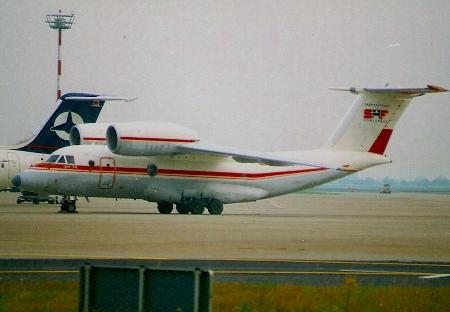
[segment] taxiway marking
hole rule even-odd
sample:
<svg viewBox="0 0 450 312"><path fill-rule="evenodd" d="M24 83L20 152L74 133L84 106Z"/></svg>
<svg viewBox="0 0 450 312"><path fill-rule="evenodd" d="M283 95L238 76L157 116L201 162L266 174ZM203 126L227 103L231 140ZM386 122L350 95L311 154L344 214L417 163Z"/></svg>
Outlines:
<svg viewBox="0 0 450 312"><path fill-rule="evenodd" d="M450 274L437 274L422 272L400 272L378 271L349 271L345 270L337 271L319 271L321 272L313 271L264 271L252 270L248 271L242 270L213 270L214 274L219 275L316 275L327 276L331 275L336 276L348 275L365 276L408 276L406 277L416 276L423 279L430 279L435 278L450 277ZM10 270L12 271L4 270L0 271L0 275L4 275L11 274L15 275L24 274L79 274L79 270Z"/></svg>

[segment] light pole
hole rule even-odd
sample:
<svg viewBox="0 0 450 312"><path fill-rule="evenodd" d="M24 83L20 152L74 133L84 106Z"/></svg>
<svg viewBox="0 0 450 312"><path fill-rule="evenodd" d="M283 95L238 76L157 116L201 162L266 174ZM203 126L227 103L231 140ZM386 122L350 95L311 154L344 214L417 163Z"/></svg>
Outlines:
<svg viewBox="0 0 450 312"><path fill-rule="evenodd" d="M58 63L57 72L58 70L57 77L57 101L61 96L60 84L61 70L61 65L60 52L62 41L62 30L66 30L71 29L74 19L74 14L68 15L62 15L60 9L58 14L46 15L46 21L49 25L50 28L58 30Z"/></svg>

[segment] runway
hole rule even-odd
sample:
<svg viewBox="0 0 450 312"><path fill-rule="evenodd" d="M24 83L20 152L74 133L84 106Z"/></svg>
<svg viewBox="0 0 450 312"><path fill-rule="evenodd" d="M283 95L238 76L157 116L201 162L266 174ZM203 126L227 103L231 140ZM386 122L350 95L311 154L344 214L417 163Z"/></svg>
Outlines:
<svg viewBox="0 0 450 312"><path fill-rule="evenodd" d="M347 276L355 277L360 285L399 285L438 286L450 284L450 195L398 194L391 195L348 193L294 194L247 204L226 205L223 215L162 215L157 212L156 205L142 201L103 199L91 199L91 204L80 198L77 214L59 213L59 205L24 203L18 206L15 201L18 194L0 193L0 279L33 279L38 278L77 279L80 266L87 262L96 265L131 266L145 265L150 267L191 269L197 267L214 271L214 280L219 282L278 283L296 283L310 285L340 285Z"/></svg>
<svg viewBox="0 0 450 312"><path fill-rule="evenodd" d="M83 198L78 201L76 214L58 213L59 205L23 203L19 206L14 202L18 194L0 193L0 258L120 258L184 259L213 260L291 260L400 261L448 262L450 258L450 195L406 194L383 195L366 193L294 194L267 200L243 204L226 205L222 215L162 215L157 212L155 204L142 201L105 199L92 198L89 204Z"/></svg>

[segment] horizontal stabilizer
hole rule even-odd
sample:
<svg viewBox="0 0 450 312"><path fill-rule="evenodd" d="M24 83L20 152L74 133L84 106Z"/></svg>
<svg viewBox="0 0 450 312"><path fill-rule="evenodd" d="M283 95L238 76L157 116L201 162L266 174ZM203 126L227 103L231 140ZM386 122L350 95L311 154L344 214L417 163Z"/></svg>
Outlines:
<svg viewBox="0 0 450 312"><path fill-rule="evenodd" d="M133 101L138 98L137 97L133 98L127 98L112 96L103 95L100 95L96 96L86 96L88 97L82 96L69 96L65 98L66 100L75 101L123 101L128 102Z"/></svg>
<svg viewBox="0 0 450 312"><path fill-rule="evenodd" d="M358 94L363 92L380 93L391 93L408 94L416 96L422 95L426 93L446 92L450 90L437 86L431 85L427 85L427 88L417 88L395 87L372 88L368 87L331 87L328 89L342 91L347 91Z"/></svg>

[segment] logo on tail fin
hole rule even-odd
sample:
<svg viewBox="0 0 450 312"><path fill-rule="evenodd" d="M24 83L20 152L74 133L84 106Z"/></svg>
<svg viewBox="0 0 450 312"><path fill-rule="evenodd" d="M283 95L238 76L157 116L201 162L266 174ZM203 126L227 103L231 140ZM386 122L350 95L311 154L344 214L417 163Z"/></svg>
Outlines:
<svg viewBox="0 0 450 312"><path fill-rule="evenodd" d="M365 109L364 112L364 119L365 121L380 122L387 122L383 120L383 119L389 111L388 110L370 109Z"/></svg>
<svg viewBox="0 0 450 312"><path fill-rule="evenodd" d="M74 126L78 124L83 124L84 122L81 116L80 115L69 110L69 111L65 112L61 114L55 119L54 126L50 128L50 130L55 132L61 139L65 140L69 140L69 137L70 129Z"/></svg>

